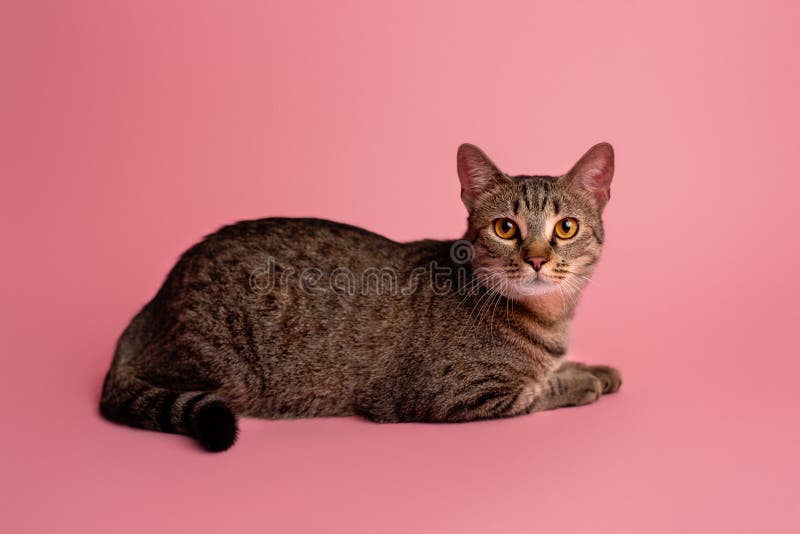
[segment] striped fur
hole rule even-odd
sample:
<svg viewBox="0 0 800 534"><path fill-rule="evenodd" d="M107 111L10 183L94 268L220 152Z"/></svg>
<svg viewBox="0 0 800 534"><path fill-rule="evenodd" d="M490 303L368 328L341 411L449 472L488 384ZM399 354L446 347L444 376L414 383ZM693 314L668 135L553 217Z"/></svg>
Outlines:
<svg viewBox="0 0 800 534"><path fill-rule="evenodd" d="M281 418L360 415L377 422L429 421L454 422L512 416L560 407L586 404L621 387L619 373L612 368L565 363L569 324L581 293L599 259L604 235L600 216L607 201L613 162L610 145L597 145L562 177L504 175L475 147L464 145L459 152L458 166L463 200L469 211L467 234L471 256L465 260L452 252L465 241L425 241L398 243L362 229L322 220L277 218L241 222L221 229L183 253L155 297L134 318L121 337L103 388L100 413L112 421L140 428L193 436L209 451L227 450L237 438L237 417ZM577 234L568 240L553 236L554 223L566 216L579 222ZM519 230L513 239L500 239L493 229L498 218L510 218ZM301 284L297 274L314 272L315 291ZM333 290L338 274L345 274L348 290ZM527 258L546 260L535 271ZM444 271L444 283L432 281ZM376 286L382 275L391 279Z"/></svg>

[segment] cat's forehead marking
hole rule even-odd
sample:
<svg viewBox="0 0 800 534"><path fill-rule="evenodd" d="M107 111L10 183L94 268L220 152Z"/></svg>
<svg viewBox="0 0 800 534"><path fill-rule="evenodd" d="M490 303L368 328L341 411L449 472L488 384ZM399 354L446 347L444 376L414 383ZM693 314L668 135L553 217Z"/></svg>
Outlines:
<svg viewBox="0 0 800 534"><path fill-rule="evenodd" d="M527 181L524 180L520 183L522 183L522 198L524 202L527 209L529 210L531 209L528 190L528 185Z"/></svg>
<svg viewBox="0 0 800 534"><path fill-rule="evenodd" d="M557 186L555 182L556 178L548 176L528 176L524 175L515 177L521 185L521 194L529 211L543 211L552 206L553 202L558 200Z"/></svg>
<svg viewBox="0 0 800 534"><path fill-rule="evenodd" d="M519 176L515 177L520 185L519 193L527 210L522 216L525 220L530 234L544 236L551 225L553 217L557 216L562 207L562 201L561 194L556 183L556 178L548 176Z"/></svg>

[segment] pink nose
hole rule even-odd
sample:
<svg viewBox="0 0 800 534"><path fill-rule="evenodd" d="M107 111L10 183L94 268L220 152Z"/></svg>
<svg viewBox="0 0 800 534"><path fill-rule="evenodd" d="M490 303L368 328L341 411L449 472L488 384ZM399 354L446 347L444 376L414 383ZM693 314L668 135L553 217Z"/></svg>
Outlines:
<svg viewBox="0 0 800 534"><path fill-rule="evenodd" d="M549 259L542 257L526 257L526 262L530 264L534 269L537 273L541 268Z"/></svg>

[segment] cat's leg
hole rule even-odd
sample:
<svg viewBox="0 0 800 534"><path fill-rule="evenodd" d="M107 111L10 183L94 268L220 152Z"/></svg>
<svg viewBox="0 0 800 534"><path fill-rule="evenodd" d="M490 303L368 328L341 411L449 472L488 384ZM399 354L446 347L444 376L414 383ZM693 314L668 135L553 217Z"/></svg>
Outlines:
<svg viewBox="0 0 800 534"><path fill-rule="evenodd" d="M601 395L615 393L621 387L622 381L620 373L612 367L599 365L588 365L576 362L565 362L544 380L527 382L514 388L509 388L507 383L499 383L482 379L475 382L481 385L460 398L447 409L445 420L458 421L487 418L511 417L524 414L570 406L580 406L597 401Z"/></svg>
<svg viewBox="0 0 800 534"><path fill-rule="evenodd" d="M407 422L463 422L475 420L515 416L529 412L534 399L543 390L540 384L510 380L498 375L478 375L470 380L445 383L428 391L418 385L400 381L373 381L370 386L358 395L353 411L371 421L384 423Z"/></svg>
<svg viewBox="0 0 800 534"><path fill-rule="evenodd" d="M354 407L355 412L375 422L460 422L483 419L510 417L568 406L578 406L595 402L602 394L616 392L621 384L621 377L615 369L605 366L590 366L573 362L566 362L545 379L537 381L531 380L522 382L508 378L500 374L478 375L469 380L444 385L431 394L418 391L412 386L381 381L376 381L361 395Z"/></svg>
<svg viewBox="0 0 800 534"><path fill-rule="evenodd" d="M622 377L618 370L612 367L603 365L588 365L583 363L564 360L555 373L565 373L581 371L590 373L600 379L603 385L603 394L609 394L616 393L620 388L622 384Z"/></svg>
<svg viewBox="0 0 800 534"><path fill-rule="evenodd" d="M619 390L622 382L620 373L612 367L599 365L595 366L574 362L565 362L540 385L537 397L533 403L530 411L541 411L570 406L578 406L595 402L601 395L613 393Z"/></svg>
<svg viewBox="0 0 800 534"><path fill-rule="evenodd" d="M528 413L548 410L570 406L579 406L595 402L601 395L617 392L621 385L621 376L616 369L606 366L593 366L572 362L566 362L543 381L529 381L510 391L498 385L482 390L478 388L471 394L451 405L446 413L445 420L460 421L489 418L511 417Z"/></svg>

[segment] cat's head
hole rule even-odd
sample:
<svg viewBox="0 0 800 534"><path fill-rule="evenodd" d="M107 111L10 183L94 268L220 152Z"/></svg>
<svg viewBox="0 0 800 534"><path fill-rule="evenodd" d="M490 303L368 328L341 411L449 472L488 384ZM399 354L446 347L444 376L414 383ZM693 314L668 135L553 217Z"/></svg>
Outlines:
<svg viewBox="0 0 800 534"><path fill-rule="evenodd" d="M536 296L557 292L571 299L587 282L601 251L603 239L602 212L610 197L610 188L614 167L614 155L611 145L603 143L593 146L564 176L507 176L476 145L464 144L458 150L457 165L462 188L461 197L469 213L467 238L473 242L472 269L483 285L512 299L522 301Z"/></svg>

